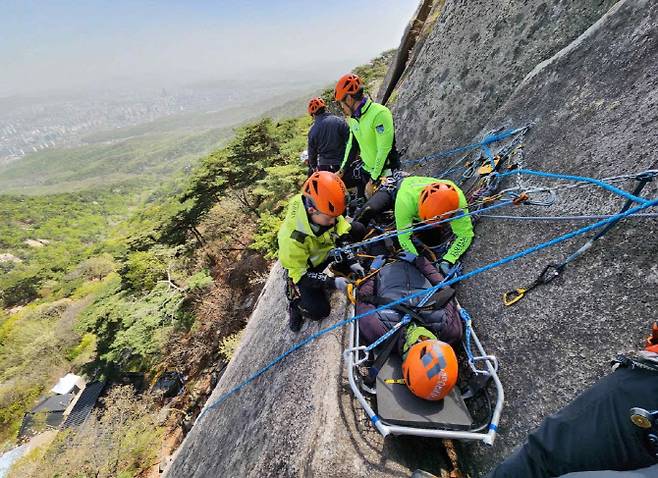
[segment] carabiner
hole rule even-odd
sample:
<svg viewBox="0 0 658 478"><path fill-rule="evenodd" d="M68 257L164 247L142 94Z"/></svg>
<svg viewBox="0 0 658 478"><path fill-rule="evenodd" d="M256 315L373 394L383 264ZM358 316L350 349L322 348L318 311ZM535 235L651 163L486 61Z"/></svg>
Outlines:
<svg viewBox="0 0 658 478"><path fill-rule="evenodd" d="M527 291L527 289L521 288L517 288L517 289L503 293L503 302L505 306L510 306L522 299Z"/></svg>

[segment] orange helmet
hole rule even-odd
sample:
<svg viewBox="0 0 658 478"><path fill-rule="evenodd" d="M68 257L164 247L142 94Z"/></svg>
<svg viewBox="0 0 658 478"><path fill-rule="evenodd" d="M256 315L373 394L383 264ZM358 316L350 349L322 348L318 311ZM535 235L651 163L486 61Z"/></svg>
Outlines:
<svg viewBox="0 0 658 478"><path fill-rule="evenodd" d="M346 95L352 95L358 92L363 89L363 84L361 80L357 75L353 74L346 74L341 77L338 81L335 87L334 95L336 101L342 101Z"/></svg>
<svg viewBox="0 0 658 478"><path fill-rule="evenodd" d="M448 344L438 340L424 340L411 347L402 365L403 374L406 384L413 394L424 399L436 401L443 399L451 390L457 381L458 373L458 364L456 355L452 347Z"/></svg>
<svg viewBox="0 0 658 478"><path fill-rule="evenodd" d="M309 101L308 106L308 111L309 115L314 115L319 109L324 108L326 107L326 103L323 99L318 97L314 97Z"/></svg>
<svg viewBox="0 0 658 478"><path fill-rule="evenodd" d="M419 198L419 217L424 221L437 217L441 219L452 216L446 214L459 208L459 196L455 188L449 184L436 182L426 186L422 191Z"/></svg>
<svg viewBox="0 0 658 478"><path fill-rule="evenodd" d="M314 173L307 179L302 188L302 194L313 202L314 207L322 213L333 217L337 217L343 214L346 208L346 199L347 193L346 188L342 180L335 174L328 171L319 171Z"/></svg>

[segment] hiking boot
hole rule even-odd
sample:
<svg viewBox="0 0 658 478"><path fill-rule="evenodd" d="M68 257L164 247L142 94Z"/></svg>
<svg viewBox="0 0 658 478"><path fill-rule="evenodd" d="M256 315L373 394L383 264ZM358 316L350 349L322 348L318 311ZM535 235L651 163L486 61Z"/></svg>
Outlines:
<svg viewBox="0 0 658 478"><path fill-rule="evenodd" d="M304 320L302 312L298 305L298 301L294 301L290 303L288 310L289 314L289 326L290 330L296 333L300 331Z"/></svg>

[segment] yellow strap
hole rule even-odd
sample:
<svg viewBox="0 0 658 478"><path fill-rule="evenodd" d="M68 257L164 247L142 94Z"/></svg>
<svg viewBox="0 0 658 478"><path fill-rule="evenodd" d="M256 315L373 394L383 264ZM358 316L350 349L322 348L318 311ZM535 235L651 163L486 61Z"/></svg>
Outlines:
<svg viewBox="0 0 658 478"><path fill-rule="evenodd" d="M354 305L356 305L355 286L354 284L348 282L346 290L346 294L350 302Z"/></svg>
<svg viewBox="0 0 658 478"><path fill-rule="evenodd" d="M406 383L404 379L386 379L385 378L384 383L389 384L399 384L406 385Z"/></svg>
<svg viewBox="0 0 658 478"><path fill-rule="evenodd" d="M356 280L354 282L355 287L359 286L364 282L369 279L377 273L382 268L378 268L363 277Z"/></svg>

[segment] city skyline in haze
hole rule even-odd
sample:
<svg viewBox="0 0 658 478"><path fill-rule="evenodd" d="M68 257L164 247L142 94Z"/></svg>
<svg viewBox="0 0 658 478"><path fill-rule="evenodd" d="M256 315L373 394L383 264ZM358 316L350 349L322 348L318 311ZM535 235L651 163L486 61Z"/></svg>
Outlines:
<svg viewBox="0 0 658 478"><path fill-rule="evenodd" d="M189 2L161 1L130 1L126 0L77 2L68 0L38 1L1 0L3 13L0 19L0 97L43 94L52 91L78 91L136 86L169 86L221 80L266 80L271 75L279 80L302 81L322 81L369 60L383 51L397 46L403 31L417 6L417 0L363 0L359 2L337 1L331 3L295 0L275 1L252 0L239 2L198 0Z"/></svg>

